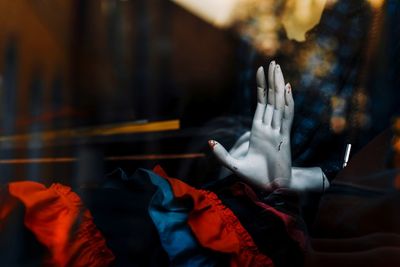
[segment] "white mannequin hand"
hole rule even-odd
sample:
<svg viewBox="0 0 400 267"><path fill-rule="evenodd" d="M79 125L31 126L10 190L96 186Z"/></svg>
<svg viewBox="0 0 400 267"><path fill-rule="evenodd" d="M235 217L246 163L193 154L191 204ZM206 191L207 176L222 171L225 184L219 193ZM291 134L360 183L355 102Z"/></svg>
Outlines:
<svg viewBox="0 0 400 267"><path fill-rule="evenodd" d="M209 141L210 146L218 159L228 168L237 175L258 186L265 189L271 189L290 185L291 169L290 132L293 116L294 105L290 85L285 85L281 67L273 62L270 63L268 74L268 80L269 86L267 99L267 92L265 75L262 66L257 70L257 97L258 99L257 108L254 116L247 153L243 157L238 158L228 153L224 147L214 140Z"/></svg>
<svg viewBox="0 0 400 267"><path fill-rule="evenodd" d="M290 184L289 188L295 191L306 192L304 191L319 192L324 192L330 185L329 181L323 172L319 167L292 167L292 175ZM238 139L229 151L229 154L233 157L237 159L241 159L245 157L247 153L249 148L250 138L250 133L251 132L247 131ZM226 168L221 169L220 177L222 178L227 176L231 173L230 170Z"/></svg>

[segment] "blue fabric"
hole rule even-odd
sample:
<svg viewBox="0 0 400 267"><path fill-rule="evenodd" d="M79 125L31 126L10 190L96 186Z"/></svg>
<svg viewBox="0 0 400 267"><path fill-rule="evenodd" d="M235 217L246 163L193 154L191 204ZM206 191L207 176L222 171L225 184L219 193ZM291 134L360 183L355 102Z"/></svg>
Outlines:
<svg viewBox="0 0 400 267"><path fill-rule="evenodd" d="M113 252L116 258L113 267L125 267L142 266L151 267L168 266L170 261L167 253L163 248L159 238L159 234L148 212L148 206L154 194L159 189L152 184L146 173L142 172L137 172L133 175L127 175L121 168L107 174L105 182L99 187L80 187L78 193L85 206L91 211L96 225L100 230L106 239L107 245Z"/></svg>
<svg viewBox="0 0 400 267"><path fill-rule="evenodd" d="M210 266L218 266L218 255L200 246L187 224L188 216L193 204L189 201L179 201L175 199L170 185L166 180L153 172L147 170L141 169L137 171L146 172L151 181L158 189L149 204L149 213L159 233L162 246L169 256L170 260L171 266L191 266L195 267Z"/></svg>

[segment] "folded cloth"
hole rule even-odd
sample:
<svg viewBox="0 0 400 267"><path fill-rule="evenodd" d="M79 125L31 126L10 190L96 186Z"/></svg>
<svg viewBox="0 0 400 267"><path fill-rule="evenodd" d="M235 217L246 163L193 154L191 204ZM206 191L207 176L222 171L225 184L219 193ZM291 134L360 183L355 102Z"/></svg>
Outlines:
<svg viewBox="0 0 400 267"><path fill-rule="evenodd" d="M154 185L158 187L158 191L154 195L149 205L149 213L160 235L160 239L163 246L169 256L171 266L189 266L193 267L222 266L226 266L227 260L227 256L202 247L196 239L187 223L192 206L191 201L179 200L175 198L170 185L168 181L153 172L139 168L135 175L147 176Z"/></svg>
<svg viewBox="0 0 400 267"><path fill-rule="evenodd" d="M250 266L254 267L261 266L274 266L272 260L261 252L255 244L252 238L231 210L222 204L220 199L214 193L204 190L198 190L177 179L171 178L167 176L161 167L157 166L153 171L163 177L170 183L173 193L176 199L182 201L190 200L193 204L193 208L189 214L188 224L199 242L203 247L230 255L230 266L235 267L243 267Z"/></svg>

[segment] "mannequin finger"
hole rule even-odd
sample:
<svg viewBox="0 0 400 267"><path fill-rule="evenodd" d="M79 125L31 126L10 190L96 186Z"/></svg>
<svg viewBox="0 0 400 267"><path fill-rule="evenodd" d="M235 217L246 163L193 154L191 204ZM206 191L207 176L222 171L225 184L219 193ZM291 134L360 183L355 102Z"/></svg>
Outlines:
<svg viewBox="0 0 400 267"><path fill-rule="evenodd" d="M233 158L228 152L221 144L214 140L209 140L208 143L214 154L221 163L226 167L232 171L236 173L238 172L238 163L237 159Z"/></svg>
<svg viewBox="0 0 400 267"><path fill-rule="evenodd" d="M290 83L287 83L285 87L285 111L284 118L292 120L294 116L294 102L293 98L292 89Z"/></svg>
<svg viewBox="0 0 400 267"><path fill-rule="evenodd" d="M261 123L265 112L265 105L260 103L257 103L257 104L253 119L253 124Z"/></svg>
<svg viewBox="0 0 400 267"><path fill-rule="evenodd" d="M275 108L278 109L282 110L284 109L285 101L284 95L285 93L285 84L281 67L279 66L281 65L276 65L274 75L275 102Z"/></svg>
<svg viewBox="0 0 400 267"><path fill-rule="evenodd" d="M254 122L262 120L265 109L266 99L266 84L264 71L263 67L259 67L257 71L256 77L257 85L257 105L255 113L253 119Z"/></svg>
<svg viewBox="0 0 400 267"><path fill-rule="evenodd" d="M272 119L271 126L273 129L280 129L282 124L283 114L283 110L279 109L275 109L273 113Z"/></svg>
<svg viewBox="0 0 400 267"><path fill-rule="evenodd" d="M271 126L271 123L273 118L274 110L274 106L269 104L267 104L267 107L266 107L263 119L263 124L269 126Z"/></svg>
<svg viewBox="0 0 400 267"><path fill-rule="evenodd" d="M274 105L275 101L275 84L274 79L275 79L274 75L275 69L276 64L275 61L271 61L269 65L268 74L268 92L267 103L271 105Z"/></svg>
<svg viewBox="0 0 400 267"><path fill-rule="evenodd" d="M292 86L288 83L285 87L285 104L284 113L283 117L284 117L282 124L282 132L285 133L290 133L291 128L294 115L294 102L291 87Z"/></svg>
<svg viewBox="0 0 400 267"><path fill-rule="evenodd" d="M264 104L265 106L266 102L266 97L267 95L266 88L267 90L266 81L264 70L264 69L262 66L258 68L256 76L257 86L257 97L258 103Z"/></svg>

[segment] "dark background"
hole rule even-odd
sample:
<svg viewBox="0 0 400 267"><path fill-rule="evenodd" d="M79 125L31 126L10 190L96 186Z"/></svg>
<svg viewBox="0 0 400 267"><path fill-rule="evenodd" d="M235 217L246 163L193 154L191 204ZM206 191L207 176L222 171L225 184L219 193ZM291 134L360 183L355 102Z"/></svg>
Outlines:
<svg viewBox="0 0 400 267"><path fill-rule="evenodd" d="M255 104L254 87L255 70L260 65L267 65L271 59L278 60L295 91L296 115L292 135L294 163L300 166L321 166L325 172L337 173L346 143L352 143L355 151L367 143L372 137L389 126L392 118L399 109L399 1L383 1L383 5L375 10L365 1L339 1L325 10L319 24L307 36L307 41L300 43L287 39L283 28L278 33L282 46L275 55L263 55L248 40L231 29L222 30L211 25L173 3L165 0L142 0L128 1L106 0L75 1L63 0L0 0L0 73L1 77L0 156L1 160L22 159L19 163L0 162L1 181L28 179L50 182L57 181L73 185L101 181L104 174L119 166L131 173L138 167L151 167L158 163L164 166L171 175L194 176L191 180L207 174L204 161L213 160L207 152L206 140L214 135L228 146L248 127ZM47 131L92 127L139 120L154 121L180 119L180 130L156 133L115 135L106 137L86 137L62 138L46 141L32 134ZM204 153L204 157L189 159L127 160L106 160L111 156L181 154ZM72 159L66 162L28 163L24 159L65 158ZM345 108L337 109L332 101L335 97L346 100ZM328 72L321 76L319 61L328 65ZM336 127L341 118L348 122L344 128ZM334 49L328 45L333 38L337 45ZM20 134L29 134L28 138L17 139Z"/></svg>

